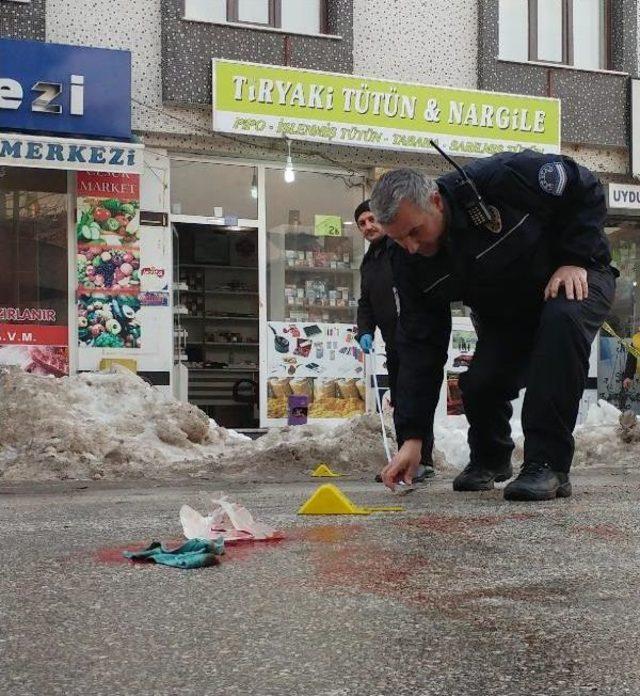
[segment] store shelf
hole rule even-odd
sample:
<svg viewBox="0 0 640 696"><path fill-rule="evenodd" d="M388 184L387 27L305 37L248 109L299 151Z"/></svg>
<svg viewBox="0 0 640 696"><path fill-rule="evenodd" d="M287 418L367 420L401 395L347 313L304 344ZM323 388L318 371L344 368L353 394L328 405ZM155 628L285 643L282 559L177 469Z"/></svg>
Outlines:
<svg viewBox="0 0 640 696"><path fill-rule="evenodd" d="M204 346L216 346L231 347L229 346L238 347L255 347L259 346L259 342L204 342Z"/></svg>
<svg viewBox="0 0 640 696"><path fill-rule="evenodd" d="M190 290L188 291L182 291L186 294L195 295L202 295L203 293L206 295L259 295L258 291L248 291L214 290Z"/></svg>
<svg viewBox="0 0 640 696"><path fill-rule="evenodd" d="M315 273L340 274L353 275L354 272L360 270L357 268L348 268L340 267L336 268L324 267L310 267L304 266L294 267L288 266L284 268L286 273Z"/></svg>
<svg viewBox="0 0 640 696"><path fill-rule="evenodd" d="M208 290L203 292L206 295L246 295L257 296L260 294L256 291L241 291L219 290Z"/></svg>
<svg viewBox="0 0 640 696"><path fill-rule="evenodd" d="M316 310L329 311L355 311L358 307L344 307L330 306L310 304L304 304L297 303L293 304L286 304L285 309L295 308L294 309Z"/></svg>
<svg viewBox="0 0 640 696"><path fill-rule="evenodd" d="M241 321L258 322L260 317L230 317L214 315L197 315L189 314L187 315L183 315L183 319L193 319L206 320L223 321L232 322Z"/></svg>
<svg viewBox="0 0 640 696"><path fill-rule="evenodd" d="M240 366L238 367L216 368L203 368L205 367L194 368L192 367L188 368L190 372L221 373L240 373L245 374L249 373L251 374L255 373L259 371L259 367Z"/></svg>
<svg viewBox="0 0 640 696"><path fill-rule="evenodd" d="M207 315L203 318L207 320L224 321L232 322L241 321L259 322L259 317L243 317L227 316L211 315Z"/></svg>
<svg viewBox="0 0 640 696"><path fill-rule="evenodd" d="M197 264L189 264L180 264L179 268L209 268L213 269L236 270L246 270L257 271L259 266L235 266L216 264L205 263Z"/></svg>

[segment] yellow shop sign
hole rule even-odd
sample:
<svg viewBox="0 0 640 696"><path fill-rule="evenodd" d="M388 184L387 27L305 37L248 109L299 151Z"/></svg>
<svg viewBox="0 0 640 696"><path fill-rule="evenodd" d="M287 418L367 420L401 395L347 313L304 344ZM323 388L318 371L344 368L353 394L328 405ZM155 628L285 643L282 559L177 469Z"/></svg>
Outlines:
<svg viewBox="0 0 640 696"><path fill-rule="evenodd" d="M560 101L556 99L473 90L466 90L366 78L344 74L213 59L213 129L220 132L277 138L281 137L394 150L429 151L431 138L448 151L469 156L483 156L506 150L518 151L527 148L550 153L560 152Z"/></svg>

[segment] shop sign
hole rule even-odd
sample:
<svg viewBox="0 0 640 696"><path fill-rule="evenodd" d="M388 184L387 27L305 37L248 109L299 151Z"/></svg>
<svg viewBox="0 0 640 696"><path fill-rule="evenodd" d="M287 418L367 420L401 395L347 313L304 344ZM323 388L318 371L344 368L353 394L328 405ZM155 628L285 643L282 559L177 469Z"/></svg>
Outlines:
<svg viewBox="0 0 640 696"><path fill-rule="evenodd" d="M67 326L47 326L39 324L22 324L18 325L14 324L0 323L0 344L23 345L66 345L68 340L68 330Z"/></svg>
<svg viewBox="0 0 640 696"><path fill-rule="evenodd" d="M142 292L139 296L140 302L143 307L169 307L169 292Z"/></svg>
<svg viewBox="0 0 640 696"><path fill-rule="evenodd" d="M128 51L56 44L22 40L0 39L0 130L64 133L69 135L127 139L131 138L131 57Z"/></svg>
<svg viewBox="0 0 640 696"><path fill-rule="evenodd" d="M560 101L556 99L413 84L366 78L348 75L215 59L213 63L213 127L215 131L256 136L279 137L365 147L424 152L433 151L428 140L433 139L447 151L468 156L484 156L503 151L519 151L526 148L548 153L560 153Z"/></svg>
<svg viewBox="0 0 640 696"><path fill-rule="evenodd" d="M640 186L636 185L630 185L610 183L608 186L608 202L610 208L640 209Z"/></svg>
<svg viewBox="0 0 640 696"><path fill-rule="evenodd" d="M143 164L143 145L138 144L69 139L62 138L0 133L0 166L16 166L73 170L131 173L141 171Z"/></svg>
<svg viewBox="0 0 640 696"><path fill-rule="evenodd" d="M18 306L4 307L0 308L0 365L16 365L27 371L43 375L65 376L69 374L68 327L66 323L62 325L55 323L60 320L55 309L50 308Z"/></svg>

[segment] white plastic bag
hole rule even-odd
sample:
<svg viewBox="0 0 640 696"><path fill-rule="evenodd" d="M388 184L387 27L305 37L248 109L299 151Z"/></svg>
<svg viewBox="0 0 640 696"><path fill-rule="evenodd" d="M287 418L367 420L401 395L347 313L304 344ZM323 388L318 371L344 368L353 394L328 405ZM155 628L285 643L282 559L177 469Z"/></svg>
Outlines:
<svg viewBox="0 0 640 696"><path fill-rule="evenodd" d="M180 518L183 528L184 536L188 539L198 538L213 539L221 537L227 542L246 540L262 540L283 538L282 533L267 525L254 520L250 512L244 507L231 501L221 491L212 495L211 502L212 506L211 511L206 517L187 505L183 505L180 511Z"/></svg>

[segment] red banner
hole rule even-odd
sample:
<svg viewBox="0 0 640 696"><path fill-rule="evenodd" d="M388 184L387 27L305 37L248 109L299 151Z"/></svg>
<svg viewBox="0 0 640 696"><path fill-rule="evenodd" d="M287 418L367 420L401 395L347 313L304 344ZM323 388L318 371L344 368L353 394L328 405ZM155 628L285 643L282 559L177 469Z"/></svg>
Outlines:
<svg viewBox="0 0 640 696"><path fill-rule="evenodd" d="M140 175L133 174L92 172L80 171L77 175L77 197L113 198L122 201L139 201L140 195Z"/></svg>
<svg viewBox="0 0 640 696"><path fill-rule="evenodd" d="M5 345L29 345L52 346L68 346L68 327L64 326L50 326L23 324L14 324L0 323L0 346Z"/></svg>

